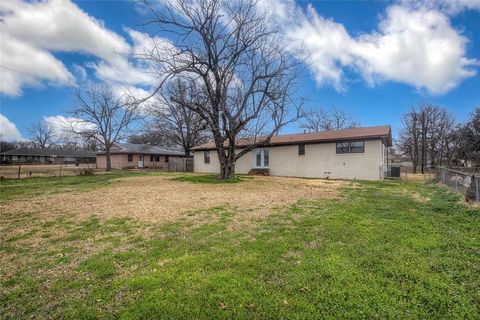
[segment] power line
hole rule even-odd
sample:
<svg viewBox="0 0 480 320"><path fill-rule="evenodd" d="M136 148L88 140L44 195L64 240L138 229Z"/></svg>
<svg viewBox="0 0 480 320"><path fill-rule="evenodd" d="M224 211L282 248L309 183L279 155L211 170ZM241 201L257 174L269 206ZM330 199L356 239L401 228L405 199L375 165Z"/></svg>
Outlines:
<svg viewBox="0 0 480 320"><path fill-rule="evenodd" d="M31 74L21 71L8 67L1 65L0 64L0 68L1 68L15 72L30 76L36 77L35 75Z"/></svg>

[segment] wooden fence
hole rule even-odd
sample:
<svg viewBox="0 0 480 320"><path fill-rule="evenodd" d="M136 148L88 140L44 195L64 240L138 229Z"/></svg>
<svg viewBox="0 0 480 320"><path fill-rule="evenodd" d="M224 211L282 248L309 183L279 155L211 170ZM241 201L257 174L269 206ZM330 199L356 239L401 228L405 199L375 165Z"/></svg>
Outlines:
<svg viewBox="0 0 480 320"><path fill-rule="evenodd" d="M170 158L168 164L168 168L167 168L169 172L192 172L194 171L193 158Z"/></svg>

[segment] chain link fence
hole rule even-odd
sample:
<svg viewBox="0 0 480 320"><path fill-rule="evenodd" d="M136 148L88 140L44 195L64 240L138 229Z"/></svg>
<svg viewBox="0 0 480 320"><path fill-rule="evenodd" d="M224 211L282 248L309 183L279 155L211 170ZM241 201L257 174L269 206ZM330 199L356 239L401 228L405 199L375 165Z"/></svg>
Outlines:
<svg viewBox="0 0 480 320"><path fill-rule="evenodd" d="M0 166L0 179L18 179L38 177L70 176L75 175L80 175L93 174L95 170L95 164L81 164L77 165L73 164L20 164L16 165L4 165Z"/></svg>
<svg viewBox="0 0 480 320"><path fill-rule="evenodd" d="M452 190L464 196L468 200L480 202L480 176L473 173L459 171L442 167L436 167L436 180L441 183L447 186Z"/></svg>

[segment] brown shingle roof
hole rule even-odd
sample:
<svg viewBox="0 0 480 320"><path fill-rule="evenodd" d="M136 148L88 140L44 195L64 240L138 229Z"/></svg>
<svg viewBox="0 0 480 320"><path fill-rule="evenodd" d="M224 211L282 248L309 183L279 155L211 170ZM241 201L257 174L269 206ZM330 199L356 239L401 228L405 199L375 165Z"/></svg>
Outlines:
<svg viewBox="0 0 480 320"><path fill-rule="evenodd" d="M178 149L174 149L161 146L154 146L146 144L119 143L114 143L119 149L111 149L111 154L123 154L127 153L136 154L145 154L162 155L181 156L185 156L185 151ZM96 154L104 154L106 151L101 151Z"/></svg>
<svg viewBox="0 0 480 320"><path fill-rule="evenodd" d="M317 132L309 133L289 134L273 136L270 141L269 146L279 145L283 145L303 143L330 142L332 141L356 139L385 138L388 146L392 146L391 128L388 124L381 126L376 126L356 128L336 130L335 131ZM255 142L254 138L246 138L237 140L237 146L240 147L248 145ZM212 141L211 143L204 144L193 148L193 150L204 150L215 149L215 145Z"/></svg>

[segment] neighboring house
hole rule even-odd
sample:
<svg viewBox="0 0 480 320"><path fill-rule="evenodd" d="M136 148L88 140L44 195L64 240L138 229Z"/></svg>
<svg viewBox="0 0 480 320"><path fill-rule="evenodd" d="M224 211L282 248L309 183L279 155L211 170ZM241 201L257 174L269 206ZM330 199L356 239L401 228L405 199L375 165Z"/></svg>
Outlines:
<svg viewBox="0 0 480 320"><path fill-rule="evenodd" d="M389 154L388 157L388 163L389 165L405 167L411 167L413 166L411 158L407 156L398 154Z"/></svg>
<svg viewBox="0 0 480 320"><path fill-rule="evenodd" d="M87 163L95 163L96 159L96 154L94 151L80 150L49 149L26 148L20 148L1 153L1 163L25 163L48 164L64 164Z"/></svg>
<svg viewBox="0 0 480 320"><path fill-rule="evenodd" d="M387 164L387 148L392 146L391 126L381 126L347 129L335 131L281 135L272 137L269 144L263 148L257 148L236 161L235 173L242 174L258 171L268 171L269 175L340 179L357 179L374 180L383 179L385 168ZM210 143L193 148L194 154L194 172L215 173L220 173L220 168L216 149L214 144ZM238 140L238 148L247 145L253 141Z"/></svg>
<svg viewBox="0 0 480 320"><path fill-rule="evenodd" d="M110 150L111 156L111 165L113 169L136 168L151 168L166 169L171 158L185 157L185 152L178 150L174 150L164 147L153 146L144 144L118 143L114 143ZM104 151L100 152L97 152L97 169L106 169L106 156Z"/></svg>

